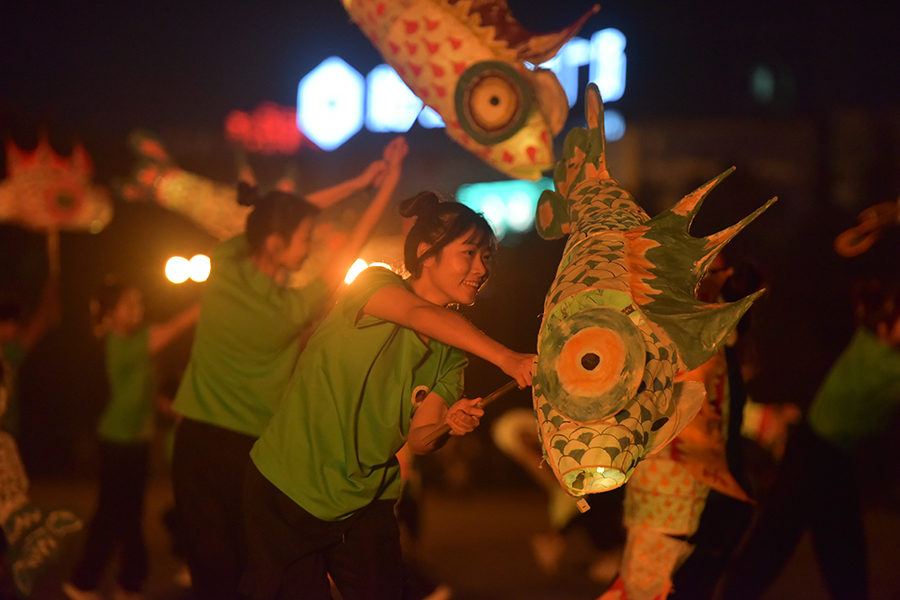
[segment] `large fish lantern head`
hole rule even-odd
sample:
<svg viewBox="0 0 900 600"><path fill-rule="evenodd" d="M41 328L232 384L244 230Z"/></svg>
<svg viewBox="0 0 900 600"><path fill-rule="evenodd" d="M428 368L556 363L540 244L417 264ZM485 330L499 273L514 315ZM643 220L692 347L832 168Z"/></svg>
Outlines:
<svg viewBox="0 0 900 600"><path fill-rule="evenodd" d="M564 91L552 71L538 68L530 70L525 63L539 64L551 58L600 7L595 7L566 29L550 34L535 34L524 29L510 14L505 0L342 0L345 9L390 65L417 96L444 119L447 134L459 144L502 172L516 178L535 180L554 165L553 138L564 126L568 113L568 103Z"/></svg>
<svg viewBox="0 0 900 600"><path fill-rule="evenodd" d="M0 221L8 221L36 231L63 230L84 230L98 233L112 220L113 208L109 193L105 188L92 183L93 166L89 156L83 146L77 144L69 157L65 157L55 154L46 138L42 138L35 149L30 152L21 150L12 142L8 142L6 149L6 165L8 177L0 185Z"/></svg>
<svg viewBox="0 0 900 600"><path fill-rule="evenodd" d="M697 285L722 247L739 231L774 202L774 198L734 226L705 238L690 237L688 229L704 198L733 168L684 197L676 206L651 219L609 174L606 167L602 101L597 86L590 84L585 98L588 129L576 128L567 135L563 158L554 170L555 191L545 191L539 201L536 218L538 232L547 239L570 235L557 274L546 298L538 345L538 364L532 393L545 457L568 494L576 496L613 489L625 483L639 460L668 443L694 417L706 395L701 382L674 382L677 371L697 367L713 355L758 294L727 304L703 304L694 297Z"/></svg>

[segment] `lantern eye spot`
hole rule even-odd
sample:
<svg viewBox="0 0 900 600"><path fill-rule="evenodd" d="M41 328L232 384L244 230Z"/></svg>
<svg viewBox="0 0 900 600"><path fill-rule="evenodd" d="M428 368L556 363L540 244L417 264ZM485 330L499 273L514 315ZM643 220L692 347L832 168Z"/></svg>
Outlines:
<svg viewBox="0 0 900 600"><path fill-rule="evenodd" d="M597 354L593 353L588 353L581 357L581 365L587 370L592 371L598 366L600 362L600 358Z"/></svg>
<svg viewBox="0 0 900 600"><path fill-rule="evenodd" d="M467 134L480 144L494 145L513 137L526 123L531 113L533 93L529 84L523 76L511 65L502 61L480 61L470 66L460 75L455 92L455 106L460 125Z"/></svg>

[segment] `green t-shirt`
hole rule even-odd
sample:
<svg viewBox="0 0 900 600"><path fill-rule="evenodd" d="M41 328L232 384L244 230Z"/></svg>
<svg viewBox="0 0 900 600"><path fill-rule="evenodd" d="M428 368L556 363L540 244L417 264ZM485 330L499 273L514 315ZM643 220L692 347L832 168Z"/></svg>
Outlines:
<svg viewBox="0 0 900 600"><path fill-rule="evenodd" d="M300 335L323 311L330 296L327 284L319 277L301 289L280 286L251 263L245 236L241 234L219 245L211 254L211 271L205 286L190 359L173 405L174 409L189 418L253 436L261 433L286 387L300 352Z"/></svg>
<svg viewBox="0 0 900 600"><path fill-rule="evenodd" d="M148 341L149 329L145 327L131 335L123 337L112 332L106 336L106 369L109 382L110 398L101 416L97 431L101 439L119 443L131 443L149 440L152 436L155 411L156 388Z"/></svg>
<svg viewBox="0 0 900 600"><path fill-rule="evenodd" d="M809 412L808 421L812 429L823 438L847 450L852 450L860 441L884 430L890 422L894 411L900 403L900 352L884 344L869 330L860 328L856 333L847 347L832 367L819 390Z"/></svg>
<svg viewBox="0 0 900 600"><path fill-rule="evenodd" d="M309 341L279 408L251 452L251 458L264 476L309 513L323 520L340 520L377 499L396 499L400 492L400 469L395 455L406 441L413 413L429 391L438 394L450 406L462 396L467 358L462 351L432 339L426 344L410 329L369 316L358 318L365 304L376 291L388 285L407 286L400 276L386 269L375 267L362 271Z"/></svg>

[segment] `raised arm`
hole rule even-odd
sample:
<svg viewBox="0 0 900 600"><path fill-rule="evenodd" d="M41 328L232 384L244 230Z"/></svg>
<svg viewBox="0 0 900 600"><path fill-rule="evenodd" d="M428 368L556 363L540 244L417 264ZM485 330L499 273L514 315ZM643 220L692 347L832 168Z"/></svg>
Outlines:
<svg viewBox="0 0 900 600"><path fill-rule="evenodd" d="M178 314L167 322L150 325L148 335L148 345L151 354L156 354L167 346L188 329L193 326L199 315L200 309L199 304L195 304L190 308Z"/></svg>
<svg viewBox="0 0 900 600"><path fill-rule="evenodd" d="M59 324L61 316L60 295L60 283L58 274L51 271L43 287L40 304L22 331L20 339L24 352L27 354L47 332L51 328Z"/></svg>
<svg viewBox="0 0 900 600"><path fill-rule="evenodd" d="M385 286L374 293L363 309L365 314L389 321L414 330L421 334L480 357L492 363L516 380L521 389L532 384L532 372L535 355L515 352L486 335L460 314L450 309L435 305L407 290L398 286Z"/></svg>
<svg viewBox="0 0 900 600"><path fill-rule="evenodd" d="M403 137L396 137L385 149L385 157L386 169L382 175L379 189L343 245L334 257L326 266L321 275L333 290L341 285L350 267L357 258L360 251L378 222L389 202L399 180L402 169L402 164L408 152L408 147Z"/></svg>
<svg viewBox="0 0 900 600"><path fill-rule="evenodd" d="M386 170L387 164L385 160L378 160L373 162L359 175L333 186L304 195L307 201L323 209L328 207L349 196L355 192L363 189L374 183Z"/></svg>

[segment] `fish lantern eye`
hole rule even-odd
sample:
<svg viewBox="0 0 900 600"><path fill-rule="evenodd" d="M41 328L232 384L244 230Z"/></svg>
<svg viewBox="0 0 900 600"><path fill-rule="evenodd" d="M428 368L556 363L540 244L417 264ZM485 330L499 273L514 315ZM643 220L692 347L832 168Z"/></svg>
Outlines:
<svg viewBox="0 0 900 600"><path fill-rule="evenodd" d="M456 110L460 125L474 140L482 144L491 145L504 141L517 133L525 123L530 112L531 96L530 88L522 75L507 63L496 61L482 61L471 66L461 75L456 88L455 96Z"/></svg>
<svg viewBox="0 0 900 600"><path fill-rule="evenodd" d="M50 212L58 217L70 217L80 208L82 199L80 194L69 185L63 184L52 188L46 192L45 201L45 205Z"/></svg>
<svg viewBox="0 0 900 600"><path fill-rule="evenodd" d="M585 421L605 418L621 410L623 400L634 396L641 381L645 364L645 349L642 335L632 321L618 310L606 307L598 307L581 311L550 326L541 340L537 376L548 402L561 413L575 420Z"/></svg>

